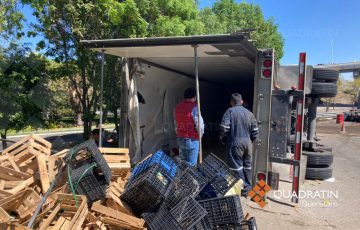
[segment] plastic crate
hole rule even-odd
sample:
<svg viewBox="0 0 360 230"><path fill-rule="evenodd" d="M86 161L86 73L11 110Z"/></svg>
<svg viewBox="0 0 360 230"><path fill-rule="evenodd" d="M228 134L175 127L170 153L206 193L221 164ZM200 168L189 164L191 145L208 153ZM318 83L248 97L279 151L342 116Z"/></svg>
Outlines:
<svg viewBox="0 0 360 230"><path fill-rule="evenodd" d="M205 158L204 162L200 165L199 170L198 168L199 173L206 177L210 182L203 186L198 199L206 199L218 197L222 197L236 184L239 179L235 173L222 161L214 155L210 154L209 156Z"/></svg>
<svg viewBox="0 0 360 230"><path fill-rule="evenodd" d="M240 224L243 219L243 213L239 196L228 196L221 198L216 198L204 200L199 201L199 204L203 206L207 212L207 216L210 222L214 227L218 226L231 224L233 225Z"/></svg>
<svg viewBox="0 0 360 230"><path fill-rule="evenodd" d="M142 216L148 226L150 230L183 230L176 220L169 212L167 208L165 206L161 206L159 210L155 213L144 213Z"/></svg>
<svg viewBox="0 0 360 230"><path fill-rule="evenodd" d="M216 175L217 174L224 171L225 170L229 169L225 162L224 162L213 154L212 153L208 155L204 160L198 167L198 171L200 172L206 177L210 180L212 180Z"/></svg>
<svg viewBox="0 0 360 230"><path fill-rule="evenodd" d="M217 230L257 230L257 228L256 221L254 217L252 217L248 220L243 220L240 224L236 225L227 225L219 226L218 225Z"/></svg>
<svg viewBox="0 0 360 230"><path fill-rule="evenodd" d="M150 167L154 165L160 165L167 173L173 179L176 175L177 169L177 165L175 161L169 156L161 150L159 150L151 156L146 159L133 168L132 171L129 181L131 181L135 179L143 173Z"/></svg>
<svg viewBox="0 0 360 230"><path fill-rule="evenodd" d="M111 182L112 174L111 170L103 156L99 150L96 144L93 140L89 140L77 145L69 150L70 153L69 158L69 165L71 169L76 169L81 167L85 165L89 165L93 163L96 163L98 172L102 174L108 184Z"/></svg>
<svg viewBox="0 0 360 230"><path fill-rule="evenodd" d="M243 230L257 230L257 227L255 217L252 217L248 220L243 220L240 224L240 229Z"/></svg>
<svg viewBox="0 0 360 230"><path fill-rule="evenodd" d="M128 183L123 194L119 197L125 202L126 202L136 215L141 215L142 213L151 211L160 205L166 197L168 189L172 181L167 175L167 174L162 168L155 164L139 177L132 181Z"/></svg>
<svg viewBox="0 0 360 230"><path fill-rule="evenodd" d="M108 185L104 177L96 172L96 168L95 168L90 165L84 165L76 169L71 170L71 178L74 188L78 194L85 195L87 198L87 203L91 203L95 201L106 197L106 189Z"/></svg>
<svg viewBox="0 0 360 230"><path fill-rule="evenodd" d="M203 218L190 229L193 230L206 230L213 229L212 225L209 220L207 216L206 216Z"/></svg>
<svg viewBox="0 0 360 230"><path fill-rule="evenodd" d="M180 174L180 175L176 177L169 190L168 195L166 198L165 202L168 206L170 208L174 207L176 204L187 197L195 197L199 194L200 190L200 186L201 182L201 178L199 179L192 168L188 168Z"/></svg>
<svg viewBox="0 0 360 230"><path fill-rule="evenodd" d="M191 197L187 197L181 201L175 206L171 209L170 208L170 213L176 220L183 230L184 229L189 229L195 225L198 222L207 214L205 210L195 199Z"/></svg>

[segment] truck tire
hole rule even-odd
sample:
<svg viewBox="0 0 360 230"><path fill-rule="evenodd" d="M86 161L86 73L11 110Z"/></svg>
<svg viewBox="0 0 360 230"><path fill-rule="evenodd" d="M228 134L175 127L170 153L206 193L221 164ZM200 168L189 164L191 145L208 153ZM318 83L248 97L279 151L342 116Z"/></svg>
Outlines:
<svg viewBox="0 0 360 230"><path fill-rule="evenodd" d="M313 82L312 85L311 95L324 98L335 97L337 93L337 86L335 83L321 82Z"/></svg>
<svg viewBox="0 0 360 230"><path fill-rule="evenodd" d="M326 167L330 166L333 162L333 157L334 157L332 153L328 151L316 152L303 151L302 153L307 156L307 167L311 167L309 168L316 167Z"/></svg>
<svg viewBox="0 0 360 230"><path fill-rule="evenodd" d="M316 81L334 82L338 82L337 81L339 77L339 71L334 70L330 69L320 68L314 68L313 73L313 80Z"/></svg>
<svg viewBox="0 0 360 230"><path fill-rule="evenodd" d="M328 167L324 168L307 168L306 171L305 178L311 180L323 180L331 178L333 173L333 169L331 167Z"/></svg>

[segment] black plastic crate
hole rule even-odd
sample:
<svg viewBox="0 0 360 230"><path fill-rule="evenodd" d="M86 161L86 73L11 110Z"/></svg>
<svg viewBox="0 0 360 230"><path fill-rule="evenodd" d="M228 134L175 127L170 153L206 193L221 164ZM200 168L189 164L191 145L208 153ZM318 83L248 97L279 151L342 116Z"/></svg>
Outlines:
<svg viewBox="0 0 360 230"><path fill-rule="evenodd" d="M216 175L217 174L224 171L225 170L229 169L225 162L224 162L213 154L211 152L198 167L198 171L200 172L206 177L210 180L212 180Z"/></svg>
<svg viewBox="0 0 360 230"><path fill-rule="evenodd" d="M231 224L233 225L240 224L243 219L243 213L239 196L235 195L236 196L228 196L221 198L216 198L204 200L199 201L200 205L202 205L208 213L207 216L210 222L214 227L218 226Z"/></svg>
<svg viewBox="0 0 360 230"><path fill-rule="evenodd" d="M195 197L199 194L200 190L200 184L205 182L202 182L200 177L199 179L192 168L188 168L184 170L186 171L182 171L180 175L177 176L171 185L167 196L165 202L168 206L170 208L174 207L176 204L182 200L187 197Z"/></svg>
<svg viewBox="0 0 360 230"><path fill-rule="evenodd" d="M93 140L89 140L77 145L69 150L69 154L68 163L70 168L73 169L79 168L85 165L89 165L95 163L96 163L97 167L97 171L99 175L103 175L103 176L108 184L111 182L112 174L111 170L99 149L98 148L96 144Z"/></svg>
<svg viewBox="0 0 360 230"><path fill-rule="evenodd" d="M175 206L171 209L170 208L170 213L176 220L183 230L184 229L190 229L203 218L207 214L205 210L195 199L191 197L187 197L181 201Z"/></svg>
<svg viewBox="0 0 360 230"><path fill-rule="evenodd" d="M123 194L119 197L125 202L126 202L136 215L141 215L142 213L151 211L155 209L163 202L167 194L168 189L171 183L171 178L167 177L166 173L160 166L154 165L147 170L142 176L128 183Z"/></svg>
<svg viewBox="0 0 360 230"><path fill-rule="evenodd" d="M150 230L183 230L176 220L169 212L166 206L161 206L159 210L157 212L149 213L144 213L142 216L144 219Z"/></svg>
<svg viewBox="0 0 360 230"><path fill-rule="evenodd" d="M178 165L177 164L171 157L161 150L159 150L153 154L149 157L142 161L131 170L131 175L129 179L130 182L138 177L139 177L144 173L151 167L155 165L157 165L163 169L168 175L170 177L173 179L176 176L177 172Z"/></svg>
<svg viewBox="0 0 360 230"><path fill-rule="evenodd" d="M198 199L207 199L211 198L222 197L236 184L239 179L235 173L222 161L212 153L205 158L204 162L200 165L198 169L199 173L205 176L210 182L203 186L199 195Z"/></svg>
<svg viewBox="0 0 360 230"><path fill-rule="evenodd" d="M255 217L252 217L248 220L243 220L240 224L241 230L257 230L257 227Z"/></svg>
<svg viewBox="0 0 360 230"><path fill-rule="evenodd" d="M207 215L205 216L190 229L193 230L208 230L213 229L213 228L207 216Z"/></svg>
<svg viewBox="0 0 360 230"><path fill-rule="evenodd" d="M78 194L85 195L87 198L87 203L91 203L95 201L106 197L106 189L108 185L104 177L96 172L96 168L95 165L84 165L76 169L71 170L71 182L74 188Z"/></svg>
<svg viewBox="0 0 360 230"><path fill-rule="evenodd" d="M243 220L240 224L234 225L227 225L219 226L215 229L220 230L257 230L257 228L256 221L254 217L252 217L248 220Z"/></svg>

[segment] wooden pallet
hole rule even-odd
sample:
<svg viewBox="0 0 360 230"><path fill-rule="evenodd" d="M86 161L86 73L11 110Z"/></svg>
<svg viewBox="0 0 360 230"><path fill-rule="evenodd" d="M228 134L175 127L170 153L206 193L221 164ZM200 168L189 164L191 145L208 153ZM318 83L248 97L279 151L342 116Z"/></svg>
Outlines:
<svg viewBox="0 0 360 230"><path fill-rule="evenodd" d="M36 219L37 224L38 224L37 228L40 230L50 229L69 230L74 230L81 229L85 219L87 217L88 211L86 197L80 195L76 195L77 200L78 198L78 202L76 205L76 201L73 195L70 194L56 193L57 199L53 209L50 210L39 215L41 217ZM42 221L39 223L40 219Z"/></svg>
<svg viewBox="0 0 360 230"><path fill-rule="evenodd" d="M11 220L11 215L12 215L16 214L15 218L22 222L31 216L35 210L37 205L41 199L39 195L32 189L27 189L0 201L0 219L2 222L6 222Z"/></svg>
<svg viewBox="0 0 360 230"><path fill-rule="evenodd" d="M129 149L125 148L99 148L100 151L103 155L109 166L112 171L113 178L120 177L124 177L126 176L129 171L130 173L131 166L129 154Z"/></svg>

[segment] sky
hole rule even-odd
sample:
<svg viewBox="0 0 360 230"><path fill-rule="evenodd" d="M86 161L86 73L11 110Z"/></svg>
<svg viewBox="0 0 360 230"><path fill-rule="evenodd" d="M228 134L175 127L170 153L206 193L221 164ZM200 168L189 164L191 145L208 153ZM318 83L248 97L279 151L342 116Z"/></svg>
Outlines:
<svg viewBox="0 0 360 230"><path fill-rule="evenodd" d="M280 64L297 64L300 52L307 52L307 62L312 65L334 63L343 63L355 61L360 61L360 25L358 16L360 7L360 0L255 0L249 0L246 2L258 4L262 8L265 18L273 17L278 25L279 29L285 40L284 55ZM211 7L216 0L199 0L199 8ZM23 10L28 22L35 20L29 7L25 6ZM40 38L33 39L25 39L25 41L34 43L38 42ZM345 74L344 77L349 78L350 74ZM237 0L238 3L244 0Z"/></svg>

